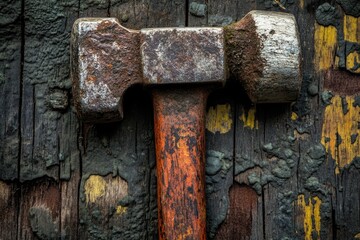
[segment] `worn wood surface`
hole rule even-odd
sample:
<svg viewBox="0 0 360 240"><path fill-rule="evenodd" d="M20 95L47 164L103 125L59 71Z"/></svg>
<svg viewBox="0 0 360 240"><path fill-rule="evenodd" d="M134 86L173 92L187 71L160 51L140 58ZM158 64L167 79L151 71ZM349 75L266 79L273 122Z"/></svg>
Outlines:
<svg viewBox="0 0 360 240"><path fill-rule="evenodd" d="M174 26L222 26L238 20L252 9L272 10L293 13L297 18L301 40L303 61L303 81L299 99L293 104L255 105L251 103L242 87L231 78L226 87L211 94L208 101L206 123L206 151L207 235L209 239L360 239L360 208L359 204L360 156L359 124L360 120L360 35L359 2L342 0L323 1L305 0L231 0L221 1L207 0L191 1L111 0L51 1L29 0L8 0L0 2L0 213L0 239L157 239L156 179L151 98L147 90L136 86L125 95L125 118L122 122L103 125L85 125L78 121L72 106L71 83L69 73L69 43L71 26L77 17L117 17L124 26L131 28Z"/></svg>

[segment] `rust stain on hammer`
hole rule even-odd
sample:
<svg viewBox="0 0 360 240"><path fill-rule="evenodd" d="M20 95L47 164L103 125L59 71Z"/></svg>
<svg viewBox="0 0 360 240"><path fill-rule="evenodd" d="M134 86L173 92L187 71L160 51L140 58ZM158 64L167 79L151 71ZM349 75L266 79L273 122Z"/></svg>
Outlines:
<svg viewBox="0 0 360 240"><path fill-rule="evenodd" d="M162 28L158 29L145 29L141 30L141 49L144 80L146 84L171 84L188 83L192 84L197 83L208 83L217 82L224 83L226 78L226 73L224 53L224 37L222 28Z"/></svg>
<svg viewBox="0 0 360 240"><path fill-rule="evenodd" d="M127 29L123 27L114 19L81 19L74 24L73 39L72 76L74 83L74 94L75 104L78 110L78 115L87 122L105 122L121 120L122 116L122 100L124 92L132 85L142 81L141 63L139 49L139 32Z"/></svg>
<svg viewBox="0 0 360 240"><path fill-rule="evenodd" d="M254 19L249 15L248 15L242 19L242 20L225 27L226 51L227 59L229 68L231 73L237 78L241 77L248 87L249 88L248 93L255 92L255 88L256 88L254 79L262 78L262 74L264 67L264 59L261 58L261 40L257 33Z"/></svg>
<svg viewBox="0 0 360 240"><path fill-rule="evenodd" d="M230 70L235 77L242 82L246 91L253 102L260 103L266 103L289 102L294 101L297 97L300 89L301 81L301 75L300 66L301 55L298 32L294 16L290 14L261 11L252 11L238 22L226 27L225 26L226 53Z"/></svg>

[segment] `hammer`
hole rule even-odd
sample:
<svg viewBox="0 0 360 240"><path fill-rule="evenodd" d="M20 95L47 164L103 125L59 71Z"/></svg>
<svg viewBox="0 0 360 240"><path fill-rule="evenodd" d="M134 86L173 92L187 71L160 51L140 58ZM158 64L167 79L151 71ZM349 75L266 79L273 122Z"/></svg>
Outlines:
<svg viewBox="0 0 360 240"><path fill-rule="evenodd" d="M74 24L71 43L71 75L73 83L74 102L78 115L84 122L99 123L122 120L123 116L122 102L125 91L135 84L149 85L153 96L157 178L159 239L206 239L205 172L205 112L207 96L214 87L221 87L230 75L241 81L251 100L257 103L267 103L290 102L296 100L301 84L300 61L300 45L295 19L291 14L260 11L252 11L239 21L224 28L156 28L137 31L124 28L115 18L79 18Z"/></svg>

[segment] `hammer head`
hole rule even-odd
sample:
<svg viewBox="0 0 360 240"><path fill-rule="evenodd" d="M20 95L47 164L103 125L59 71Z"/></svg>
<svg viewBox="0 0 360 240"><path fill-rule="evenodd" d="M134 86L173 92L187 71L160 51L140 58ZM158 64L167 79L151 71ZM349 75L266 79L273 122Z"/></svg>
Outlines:
<svg viewBox="0 0 360 240"><path fill-rule="evenodd" d="M86 122L107 122L121 120L123 116L122 101L124 92L134 84L142 82L141 62L139 48L139 32L127 29L121 26L115 18L81 18L76 21L73 26L71 44L71 76L73 83L73 89L74 103L79 117Z"/></svg>
<svg viewBox="0 0 360 240"><path fill-rule="evenodd" d="M230 71L237 79L241 81L248 95L253 102L262 103L271 103L290 102L296 100L301 86L301 54L299 37L296 22L294 16L290 14L265 11L251 11L241 20L229 26L225 27L226 45L226 49Z"/></svg>
<svg viewBox="0 0 360 240"><path fill-rule="evenodd" d="M207 83L224 83L226 79L225 52L223 32L223 28L160 28L156 29L145 29L141 30L141 51L143 70L143 75L145 84L177 84L182 83L186 84Z"/></svg>
<svg viewBox="0 0 360 240"><path fill-rule="evenodd" d="M86 122L107 122L121 120L123 116L122 101L125 91L133 85L139 83L150 85L177 84L224 83L226 79L227 68L238 79L242 82L251 100L255 102L263 103L286 102L294 101L298 95L301 83L300 52L300 44L295 19L292 14L258 11L252 11L238 22L224 28L170 28L144 29L140 31L129 30L121 26L115 18L85 18L77 20L73 26L71 45L71 72L73 83L73 91L74 101L79 117Z"/></svg>

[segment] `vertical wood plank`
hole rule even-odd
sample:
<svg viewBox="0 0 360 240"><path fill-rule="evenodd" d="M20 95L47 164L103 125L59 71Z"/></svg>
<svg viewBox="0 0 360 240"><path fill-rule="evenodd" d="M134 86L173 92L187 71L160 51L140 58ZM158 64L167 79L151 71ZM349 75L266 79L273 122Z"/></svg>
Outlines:
<svg viewBox="0 0 360 240"><path fill-rule="evenodd" d="M69 43L71 27L78 15L78 3L74 1L58 1L54 2L32 1L24 1L25 21L23 81L22 87L21 134L22 139L20 165L20 181L24 183L21 188L21 200L19 220L19 239L52 239L60 237L71 239L77 239L77 201L80 169L79 152L77 145L78 124L75 116L70 106L70 101L71 82L69 74Z"/></svg>
<svg viewBox="0 0 360 240"><path fill-rule="evenodd" d="M1 215L0 224L0 239L17 239L17 233L19 205L19 194L17 181L19 173L20 127L19 123L20 119L20 106L21 90L20 92L21 80L22 42L22 2L19 0L5 1L0 3L0 96L0 211Z"/></svg>
<svg viewBox="0 0 360 240"><path fill-rule="evenodd" d="M69 106L69 92L71 88L71 83L69 73L69 48L70 30L73 22L77 16L77 5L74 1L70 2L66 1L60 1L55 4L48 2L44 4L36 1L25 1L25 51L24 74L22 106L22 145L21 168L20 177L22 181L34 179L38 177L47 176L57 179L59 178L59 159L63 154L59 150L62 125L70 116L71 112ZM76 138L76 134L68 136ZM40 16L39 12L43 12Z"/></svg>
<svg viewBox="0 0 360 240"><path fill-rule="evenodd" d="M239 86L239 95L237 98L235 145L235 168L234 172L235 176L235 181L247 189L246 191L246 195L239 195L233 198L234 206L241 204L241 200L243 197L252 201L247 203L252 217L251 222L246 222L244 226L247 231L243 230L244 234L242 239L264 239L264 220L265 216L263 215L264 205L263 186L266 182L262 168L267 164L263 160L262 148L264 135L263 108L252 104L243 90ZM237 191L233 191L235 195L246 190L241 190ZM232 224L236 224L236 221L232 221ZM239 217L237 221L241 221ZM235 228L235 226L230 227Z"/></svg>
<svg viewBox="0 0 360 240"><path fill-rule="evenodd" d="M0 4L0 13L1 17L0 26L0 84L0 146L0 180L16 180L18 177L18 168L19 146L20 142L19 135L19 119L21 75L21 52L22 48L21 44L22 40L22 28L21 24L22 16L22 5L20 0L16 0L12 1L7 1Z"/></svg>
<svg viewBox="0 0 360 240"><path fill-rule="evenodd" d="M206 121L206 149L207 153L206 160L206 193L207 215L207 236L210 240L214 238L220 225L225 219L230 206L229 193L229 189L233 182L233 169L234 149L235 113L234 102L232 97L231 86L225 90L216 91L209 97L208 102Z"/></svg>

